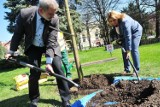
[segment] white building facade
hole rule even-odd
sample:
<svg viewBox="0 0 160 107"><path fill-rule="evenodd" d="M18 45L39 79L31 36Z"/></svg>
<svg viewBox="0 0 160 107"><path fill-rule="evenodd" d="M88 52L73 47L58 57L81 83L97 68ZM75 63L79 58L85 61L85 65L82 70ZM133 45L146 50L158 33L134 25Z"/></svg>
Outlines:
<svg viewBox="0 0 160 107"><path fill-rule="evenodd" d="M103 39L101 38L100 37L100 29L97 27L92 28L94 29L89 29L90 36L91 46L92 47L96 47L101 46L105 43L103 43ZM87 30L83 30L83 31L79 36L79 43L81 47L81 49L85 48L90 47L89 39L89 35L87 34Z"/></svg>

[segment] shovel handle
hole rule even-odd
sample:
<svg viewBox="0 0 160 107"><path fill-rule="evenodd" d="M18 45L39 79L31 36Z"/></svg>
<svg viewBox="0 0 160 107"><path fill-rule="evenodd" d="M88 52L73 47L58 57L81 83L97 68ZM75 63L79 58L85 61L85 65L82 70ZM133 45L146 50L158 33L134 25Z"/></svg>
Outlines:
<svg viewBox="0 0 160 107"><path fill-rule="evenodd" d="M45 70L35 66L22 61L18 61L17 59L9 58L8 60L11 62L15 62L21 65L29 68L34 69L38 71L44 72L48 72ZM62 79L72 84L77 87L81 87L79 85L71 80L70 80L63 76L55 73L50 73L50 75L60 79Z"/></svg>
<svg viewBox="0 0 160 107"><path fill-rule="evenodd" d="M135 67L132 63L130 59L131 58L128 58L129 62L131 65L135 73L138 80L139 82L139 79L136 68ZM126 51L122 46L122 50L125 54L126 52Z"/></svg>

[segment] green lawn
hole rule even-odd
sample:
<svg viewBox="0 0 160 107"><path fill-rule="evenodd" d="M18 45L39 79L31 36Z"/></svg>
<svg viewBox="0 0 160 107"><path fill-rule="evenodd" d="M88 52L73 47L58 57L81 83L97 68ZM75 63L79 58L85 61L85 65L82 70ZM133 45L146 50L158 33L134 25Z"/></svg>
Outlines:
<svg viewBox="0 0 160 107"><path fill-rule="evenodd" d="M117 60L109 62L102 63L100 64L95 64L90 66L82 67L84 75L96 74L101 73L109 74L110 73L119 73L123 71L123 65L121 51L120 49L116 49L112 52L112 56L111 57L110 53L105 51L104 47L101 47L97 48L93 48L89 50L79 52L80 60L81 63L83 63L110 58L117 58ZM21 74L30 72L28 68L18 68L18 69L11 70L13 69L0 71L0 107L29 107L28 90L26 89L19 91L12 90L15 84L15 82L13 79L15 76ZM160 77L160 54L160 42L156 44L146 45L140 46L139 51L140 49L140 55L141 65L140 76L159 77ZM61 102L57 89L56 84L51 81L52 79L53 81L54 77L49 77L49 81L46 82L40 85L40 88L41 98L39 102L39 107L52 107L53 102L59 107ZM73 78L77 78L77 73L75 69L73 67L72 72ZM72 96L72 100L71 101L72 103L77 99L81 98L83 96L78 96L78 98ZM73 59L73 54L70 54L69 57ZM44 64L43 67L44 69Z"/></svg>

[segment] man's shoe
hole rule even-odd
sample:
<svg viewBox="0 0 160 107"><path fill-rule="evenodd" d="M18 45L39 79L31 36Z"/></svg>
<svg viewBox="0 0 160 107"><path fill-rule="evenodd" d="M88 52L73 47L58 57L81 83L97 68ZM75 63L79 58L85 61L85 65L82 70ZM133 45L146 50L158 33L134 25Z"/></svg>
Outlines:
<svg viewBox="0 0 160 107"><path fill-rule="evenodd" d="M78 88L74 86L72 87L71 87L69 91L72 93L77 92L78 92Z"/></svg>
<svg viewBox="0 0 160 107"><path fill-rule="evenodd" d="M71 107L71 105L70 101L63 101L62 103L62 107Z"/></svg>
<svg viewBox="0 0 160 107"><path fill-rule="evenodd" d="M30 104L30 107L38 107L38 104L39 98L35 98L37 99L32 100Z"/></svg>
<svg viewBox="0 0 160 107"><path fill-rule="evenodd" d="M31 103L30 106L31 107L38 107L37 104L35 104Z"/></svg>

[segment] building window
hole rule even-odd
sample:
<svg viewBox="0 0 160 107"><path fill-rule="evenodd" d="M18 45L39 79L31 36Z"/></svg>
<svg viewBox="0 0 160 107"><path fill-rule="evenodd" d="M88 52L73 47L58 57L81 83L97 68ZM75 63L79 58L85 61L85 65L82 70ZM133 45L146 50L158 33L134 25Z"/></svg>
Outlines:
<svg viewBox="0 0 160 107"><path fill-rule="evenodd" d="M82 37L83 38L83 42L86 42L86 38L84 34Z"/></svg>
<svg viewBox="0 0 160 107"><path fill-rule="evenodd" d="M99 35L98 30L97 28L95 34L96 39L99 39Z"/></svg>

